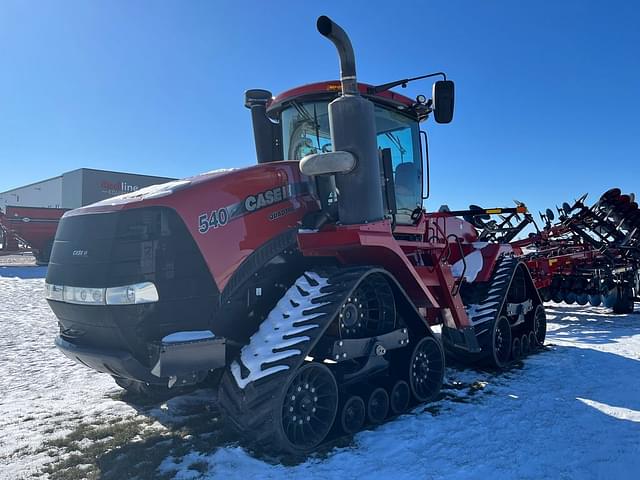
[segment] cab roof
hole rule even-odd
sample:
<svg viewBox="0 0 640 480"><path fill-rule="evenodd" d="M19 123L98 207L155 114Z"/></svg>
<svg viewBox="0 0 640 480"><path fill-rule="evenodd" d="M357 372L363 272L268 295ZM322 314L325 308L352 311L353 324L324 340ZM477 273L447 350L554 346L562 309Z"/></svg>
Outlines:
<svg viewBox="0 0 640 480"><path fill-rule="evenodd" d="M337 80L319 82L305 85L291 89L279 94L272 99L268 106L268 110L276 110L288 101L298 98L321 95L338 96L341 91L341 83ZM373 85L362 83L358 83L358 90L364 96L381 100L387 103L395 104L402 109L410 107L415 104L415 100L405 96L389 90L377 93L372 95L367 92Z"/></svg>

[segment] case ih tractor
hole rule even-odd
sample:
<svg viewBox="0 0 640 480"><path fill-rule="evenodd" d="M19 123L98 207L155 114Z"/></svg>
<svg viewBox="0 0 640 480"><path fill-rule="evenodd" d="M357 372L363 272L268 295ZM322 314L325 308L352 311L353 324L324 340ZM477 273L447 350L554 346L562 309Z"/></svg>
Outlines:
<svg viewBox="0 0 640 480"><path fill-rule="evenodd" d="M206 174L145 189L66 213L59 226L46 281L47 298L60 323L56 345L70 358L113 377L125 389L148 392L162 391L214 378L219 387L218 402L226 421L238 431L247 444L278 452L306 453L314 449L337 430L351 434L367 423L377 423L438 396L445 369L445 350L464 360L502 367L545 341L545 312L526 265L513 257L510 245L479 241L477 229L451 212L427 213L423 208L423 161L420 122L432 115L439 124L451 122L453 111L453 82L436 81L432 100L419 96L415 101L389 90L412 80L406 79L375 87L357 83L354 54L346 33L326 16L318 18L317 30L335 44L340 58L342 80L300 87L275 97L263 90L247 91L246 105L251 109L259 164L247 168ZM435 335L432 326L441 324L441 335Z"/></svg>

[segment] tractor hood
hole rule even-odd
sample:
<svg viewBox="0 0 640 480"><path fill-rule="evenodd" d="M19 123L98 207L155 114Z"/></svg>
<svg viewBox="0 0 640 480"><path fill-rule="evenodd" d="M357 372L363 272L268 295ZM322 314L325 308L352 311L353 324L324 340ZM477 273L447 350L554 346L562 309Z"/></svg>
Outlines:
<svg viewBox="0 0 640 480"><path fill-rule="evenodd" d="M92 256L107 265L111 262L108 251L97 253L97 243L105 244L103 249L114 251L112 235L137 235L146 232L142 236L153 242L154 249L160 239L172 235L172 229L165 225L164 214L157 216L153 212L170 211L168 218L175 218L172 225L182 224L182 229L194 240L218 288L222 290L245 259L268 240L297 227L306 213L320 209L311 181L300 173L297 161L283 161L231 170L218 170L182 180L178 180L128 193L68 212L62 217L52 254L52 268L67 271L73 268L69 265L85 264L90 279ZM131 263L142 261L136 251Z"/></svg>

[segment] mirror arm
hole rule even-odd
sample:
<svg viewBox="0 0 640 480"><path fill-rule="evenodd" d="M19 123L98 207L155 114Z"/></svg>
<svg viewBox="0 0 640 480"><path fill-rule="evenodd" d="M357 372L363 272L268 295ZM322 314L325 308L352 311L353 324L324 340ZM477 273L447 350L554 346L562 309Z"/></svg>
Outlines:
<svg viewBox="0 0 640 480"><path fill-rule="evenodd" d="M368 94L373 95L390 89L397 86L402 86L402 88L406 88L407 84L414 81L432 77L437 76L442 76L444 80L447 80L446 73L442 72L438 72L420 76L411 78L407 78L383 84L376 86L368 87L367 92Z"/></svg>

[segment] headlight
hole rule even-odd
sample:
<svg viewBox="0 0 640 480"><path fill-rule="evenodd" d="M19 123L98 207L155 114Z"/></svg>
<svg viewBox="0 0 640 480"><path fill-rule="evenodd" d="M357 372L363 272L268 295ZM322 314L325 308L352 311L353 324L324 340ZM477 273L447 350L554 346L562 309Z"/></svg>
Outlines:
<svg viewBox="0 0 640 480"><path fill-rule="evenodd" d="M93 304L95 305L104 304L104 289L98 288L72 287L67 286L63 286L63 301L68 303L83 304Z"/></svg>
<svg viewBox="0 0 640 480"><path fill-rule="evenodd" d="M119 287L101 288L66 286L45 283L45 298L51 300L59 301L69 303L89 305L121 305L151 303L159 301L158 293L154 284L150 282L143 282L141 283Z"/></svg>
<svg viewBox="0 0 640 480"><path fill-rule="evenodd" d="M45 298L47 299L59 301L63 301L63 291L64 287L60 285L57 285L45 283Z"/></svg>
<svg viewBox="0 0 640 480"><path fill-rule="evenodd" d="M157 302L159 298L157 290L154 284L150 282L145 282L121 287L106 288L106 303L110 305L127 304L136 304Z"/></svg>

